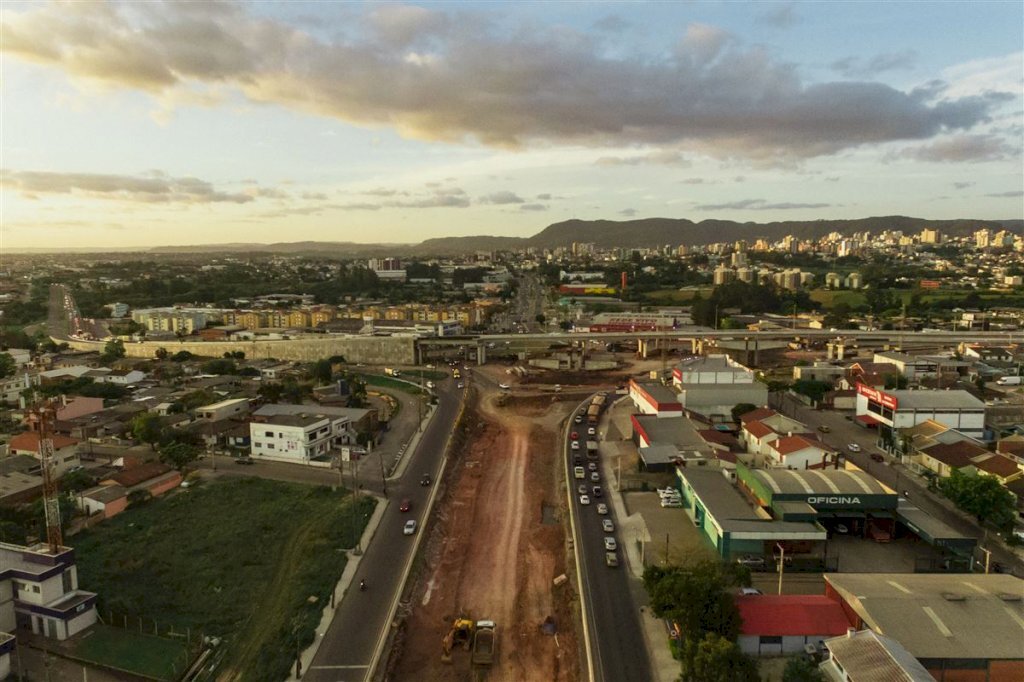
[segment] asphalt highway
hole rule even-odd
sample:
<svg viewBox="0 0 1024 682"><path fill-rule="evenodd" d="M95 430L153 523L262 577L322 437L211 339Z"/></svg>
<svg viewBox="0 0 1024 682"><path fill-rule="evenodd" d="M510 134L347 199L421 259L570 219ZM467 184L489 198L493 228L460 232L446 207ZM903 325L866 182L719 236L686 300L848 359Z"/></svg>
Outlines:
<svg viewBox="0 0 1024 682"><path fill-rule="evenodd" d="M432 486L437 484L437 476L445 445L458 413L462 393L450 378L438 383L436 391L439 397L438 410L425 431L403 475L397 480L390 480L388 484L388 506L372 541L365 549L353 586L342 598L334 617L308 670L304 671L303 679L315 682L352 682L368 680L373 672L369 667L380 638L391 625L387 620L394 596L401 588L403 571L413 552L414 537L403 535L403 527L407 519L416 519L421 533L425 508ZM409 499L412 507L408 513L399 512L399 501ZM420 479L428 472L433 480L430 487L420 486ZM368 588L361 592L355 584L365 578Z"/></svg>
<svg viewBox="0 0 1024 682"><path fill-rule="evenodd" d="M643 599L642 585L630 576L622 546L623 539L616 533L612 534L620 545L616 551L620 566L608 567L605 562L604 534L601 521L608 517L619 528L606 492L602 498L594 498L592 489L596 484L605 489L606 472L601 472L600 483L591 482L588 470L585 481L591 501L589 505L580 504L577 487L585 482L574 478L574 453L584 453L587 424L570 422L566 435L566 472L568 484L572 490L577 523L575 540L579 545L581 589L587 596L588 611L586 615L590 634L594 677L597 682L626 682L651 679L650 664L639 616L639 605ZM581 449L573 452L569 435L573 430L579 433ZM599 502L608 505L608 515L599 515L596 509ZM587 463L600 461L580 454L582 464L587 470ZM575 411L570 418L585 413L584 409Z"/></svg>

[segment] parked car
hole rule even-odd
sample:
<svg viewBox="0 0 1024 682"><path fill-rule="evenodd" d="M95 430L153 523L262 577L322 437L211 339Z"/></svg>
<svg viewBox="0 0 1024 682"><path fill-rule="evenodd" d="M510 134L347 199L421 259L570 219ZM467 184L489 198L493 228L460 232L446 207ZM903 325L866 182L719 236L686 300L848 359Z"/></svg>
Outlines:
<svg viewBox="0 0 1024 682"><path fill-rule="evenodd" d="M831 431L830 427L826 425L822 425L818 426L817 430L822 433L830 433Z"/></svg>
<svg viewBox="0 0 1024 682"><path fill-rule="evenodd" d="M750 587L742 587L740 593L741 595L746 596L763 595L762 591L756 588Z"/></svg>
<svg viewBox="0 0 1024 682"><path fill-rule="evenodd" d="M847 445L847 449L851 452L859 452L861 451L861 447L857 444L853 443L851 443Z"/></svg>
<svg viewBox="0 0 1024 682"><path fill-rule="evenodd" d="M591 503L590 498L586 495L580 495L579 500L580 504L583 505L588 505Z"/></svg>
<svg viewBox="0 0 1024 682"><path fill-rule="evenodd" d="M499 383L499 388L503 390L507 390L510 389L510 386L504 383Z"/></svg>
<svg viewBox="0 0 1024 682"><path fill-rule="evenodd" d="M252 465L255 463L251 457L240 457L235 460L236 464L243 465Z"/></svg>
<svg viewBox="0 0 1024 682"><path fill-rule="evenodd" d="M744 555L736 559L736 562L741 565L747 566L753 568L762 568L766 566L765 558L751 555Z"/></svg>
<svg viewBox="0 0 1024 682"><path fill-rule="evenodd" d="M834 526L835 531L840 534L849 534L849 528L843 524L839 523Z"/></svg>
<svg viewBox="0 0 1024 682"><path fill-rule="evenodd" d="M608 511L607 505L603 503L597 505L596 510L598 514L603 515L607 515Z"/></svg>
<svg viewBox="0 0 1024 682"><path fill-rule="evenodd" d="M410 519L405 524L403 530L403 535L412 535L416 532L417 524L416 520Z"/></svg>
<svg viewBox="0 0 1024 682"><path fill-rule="evenodd" d="M870 453L870 457L873 461L881 463L885 461L883 456L879 453Z"/></svg>
<svg viewBox="0 0 1024 682"><path fill-rule="evenodd" d="M402 500L399 508L400 512L409 512L411 509L411 500L406 498Z"/></svg>
<svg viewBox="0 0 1024 682"><path fill-rule="evenodd" d="M611 519L604 518L606 519L602 519L602 528L604 532L609 533L614 532L614 525Z"/></svg>

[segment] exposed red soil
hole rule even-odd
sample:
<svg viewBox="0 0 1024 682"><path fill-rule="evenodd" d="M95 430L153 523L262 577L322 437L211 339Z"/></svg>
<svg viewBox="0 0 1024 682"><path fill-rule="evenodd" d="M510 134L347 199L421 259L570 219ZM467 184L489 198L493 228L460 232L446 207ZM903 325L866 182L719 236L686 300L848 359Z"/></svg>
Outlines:
<svg viewBox="0 0 1024 682"><path fill-rule="evenodd" d="M485 396L482 410L467 409L468 442L453 457L447 491L439 502L424 564L411 594L410 608L391 668L390 680L467 680L483 674L488 680L547 682L578 679L579 669L574 590L570 582L554 587L552 580L566 571L565 499L561 487L557 427L568 406L552 406L550 396L519 408L494 405L494 395ZM495 620L499 634L496 660L489 669L472 671L469 652L456 647L451 664L441 662L441 644L454 618L462 614L473 619ZM543 634L539 626L550 616L559 625L557 638ZM555 523L542 523L544 506L554 507Z"/></svg>

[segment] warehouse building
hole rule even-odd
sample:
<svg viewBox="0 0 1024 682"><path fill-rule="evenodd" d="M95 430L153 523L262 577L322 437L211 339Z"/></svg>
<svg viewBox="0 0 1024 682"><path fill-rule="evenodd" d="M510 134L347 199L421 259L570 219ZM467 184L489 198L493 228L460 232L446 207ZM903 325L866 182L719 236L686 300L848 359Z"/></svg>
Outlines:
<svg viewBox="0 0 1024 682"><path fill-rule="evenodd" d="M982 439L985 431L985 404L965 390L899 390L883 391L857 384L856 420L863 426L878 429L882 440L892 442L894 430L914 427L928 420L932 420L972 437Z"/></svg>

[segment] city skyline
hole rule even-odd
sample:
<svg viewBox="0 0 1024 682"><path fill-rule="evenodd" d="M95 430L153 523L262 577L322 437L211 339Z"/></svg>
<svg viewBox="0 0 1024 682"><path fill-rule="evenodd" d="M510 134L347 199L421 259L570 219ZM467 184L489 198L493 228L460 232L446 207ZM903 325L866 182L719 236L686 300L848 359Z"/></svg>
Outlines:
<svg viewBox="0 0 1024 682"><path fill-rule="evenodd" d="M6 248L113 246L291 241L418 242L428 237L473 235L528 236L561 219L661 217L765 222L901 214L932 218L1021 219L1024 181L1021 169L1024 11L1019 3L747 4L432 3L421 5L329 3L206 4L6 3L0 22L2 67L2 239Z"/></svg>

